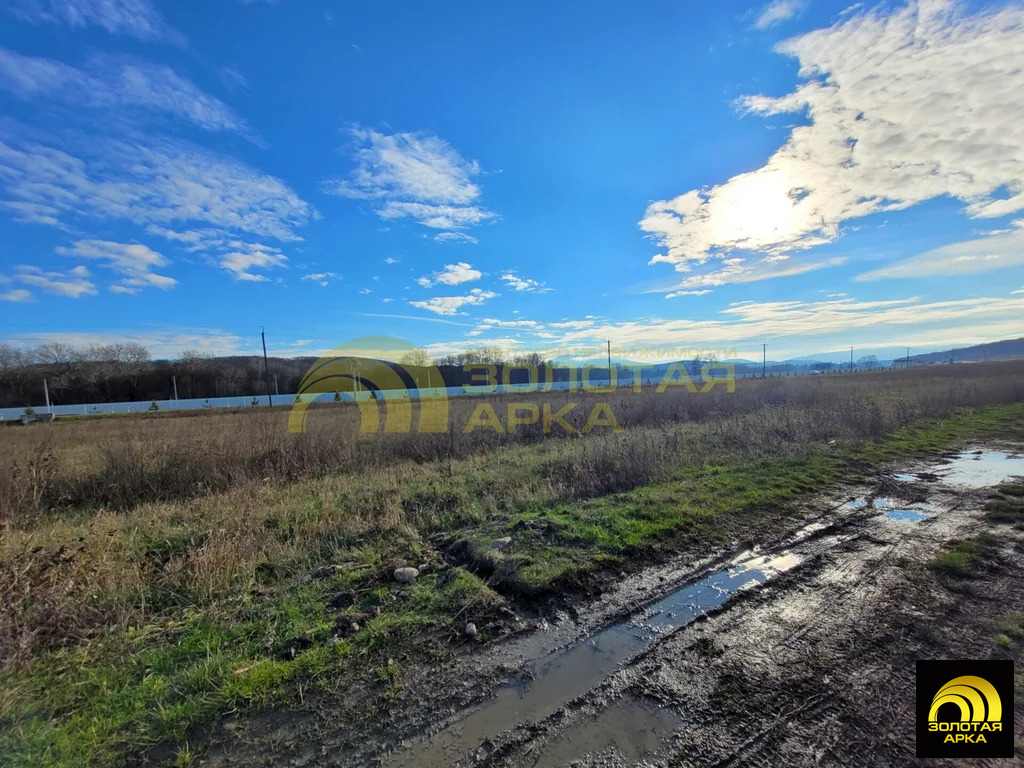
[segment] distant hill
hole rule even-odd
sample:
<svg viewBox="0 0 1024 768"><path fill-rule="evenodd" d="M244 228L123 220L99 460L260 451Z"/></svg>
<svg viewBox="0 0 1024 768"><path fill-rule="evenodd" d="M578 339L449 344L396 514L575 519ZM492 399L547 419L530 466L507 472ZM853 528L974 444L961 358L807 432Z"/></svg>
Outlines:
<svg viewBox="0 0 1024 768"><path fill-rule="evenodd" d="M844 350L837 350L806 355L786 360L787 363L798 364L818 362L829 362L835 364L848 364L850 359L850 352L848 348ZM854 349L854 357L855 361L863 357L872 355L879 361L887 362L906 355L906 347L889 347L875 348L860 350Z"/></svg>
<svg viewBox="0 0 1024 768"><path fill-rule="evenodd" d="M931 363L942 362L947 362L952 358L954 362L973 362L1005 360L1024 358L1024 338L1018 338L953 349L910 356L912 360Z"/></svg>

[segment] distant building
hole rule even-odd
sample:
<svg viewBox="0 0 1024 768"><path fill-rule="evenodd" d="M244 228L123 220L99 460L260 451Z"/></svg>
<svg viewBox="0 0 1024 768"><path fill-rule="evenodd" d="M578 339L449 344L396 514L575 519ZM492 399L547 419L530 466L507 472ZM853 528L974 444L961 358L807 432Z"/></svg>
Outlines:
<svg viewBox="0 0 1024 768"><path fill-rule="evenodd" d="M920 367L928 365L928 363L919 359L909 358L898 358L892 361L892 367L900 369Z"/></svg>

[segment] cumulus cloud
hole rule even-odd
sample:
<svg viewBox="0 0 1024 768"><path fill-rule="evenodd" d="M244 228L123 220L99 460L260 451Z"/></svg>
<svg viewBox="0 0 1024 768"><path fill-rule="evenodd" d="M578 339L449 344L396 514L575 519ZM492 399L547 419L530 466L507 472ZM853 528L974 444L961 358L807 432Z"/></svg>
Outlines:
<svg viewBox="0 0 1024 768"><path fill-rule="evenodd" d="M0 293L0 301L23 303L21 302L28 302L32 300L32 296L31 292L25 289L14 289Z"/></svg>
<svg viewBox="0 0 1024 768"><path fill-rule="evenodd" d="M770 259L794 254L837 239L842 222L881 212L899 210L945 195L961 201L968 217L1005 216L1024 209L1024 104L1014 95L1024 91L1024 7L1012 6L969 14L955 2L931 0L893 9L889 6L849 14L833 25L783 42L777 50L799 60L801 84L783 97L749 96L740 102L747 112L762 115L804 113L808 123L792 129L785 144L760 168L708 189L694 190L650 204L639 226L665 248L650 263L666 263L683 272L746 252Z"/></svg>
<svg viewBox="0 0 1024 768"><path fill-rule="evenodd" d="M342 275L334 272L318 272L314 273L308 273L302 276L301 280L306 280L314 282L323 287L327 286L329 282L342 279Z"/></svg>
<svg viewBox="0 0 1024 768"><path fill-rule="evenodd" d="M434 240L437 242L444 242L467 243L476 244L479 242L477 238L467 234L458 232L443 232L434 236Z"/></svg>
<svg viewBox="0 0 1024 768"><path fill-rule="evenodd" d="M184 38L180 33L169 27L151 0L14 0L9 10L21 19L34 23L63 24L73 28L99 27L112 34L124 34L143 40L163 40L177 44L184 44Z"/></svg>
<svg viewBox="0 0 1024 768"><path fill-rule="evenodd" d="M790 19L802 12L805 6L805 0L774 0L763 8L754 23L754 27L758 29L765 29L774 25Z"/></svg>
<svg viewBox="0 0 1024 768"><path fill-rule="evenodd" d="M444 140L427 134L409 133L386 134L356 126L349 131L355 147L353 154L356 166L348 179L329 182L324 186L327 191L345 197L375 202L377 214L385 220L411 218L426 227L454 232L495 218L493 213L479 206L480 187L472 180L481 173L478 162L464 158Z"/></svg>
<svg viewBox="0 0 1024 768"><path fill-rule="evenodd" d="M497 293L477 288L472 290L466 295L460 296L436 297L422 301L409 301L410 305L441 315L456 315L461 307L469 305L479 305L492 298L498 297Z"/></svg>
<svg viewBox="0 0 1024 768"><path fill-rule="evenodd" d="M122 275L122 279L112 286L111 290L118 293L135 293L140 289L146 287L155 287L166 290L178 284L174 278L153 272L153 268L167 267L170 262L166 257L144 245L137 243L126 244L100 240L78 240L70 247L60 247L56 249L59 254L99 260L105 263L107 267Z"/></svg>
<svg viewBox="0 0 1024 768"><path fill-rule="evenodd" d="M265 282L269 279L265 275L256 273L252 270L265 270L286 267L288 261L286 256L277 248L258 243L235 242L231 242L232 250L220 255L219 260L220 266L233 275L236 280L247 282Z"/></svg>
<svg viewBox="0 0 1024 768"><path fill-rule="evenodd" d="M514 270L507 270L501 275L501 279L505 282L508 287L518 292L533 292L546 293L552 291L553 289L545 287L545 284L532 279L519 276Z"/></svg>
<svg viewBox="0 0 1024 768"><path fill-rule="evenodd" d="M0 87L26 100L37 100L41 98L75 109L105 110L107 120L111 119L110 110L157 113L187 121L207 130L234 132L248 136L252 135L244 120L220 100L206 93L168 67L141 61L118 59L106 56L94 56L80 69L52 59L27 56L0 47Z"/></svg>
<svg viewBox="0 0 1024 768"><path fill-rule="evenodd" d="M472 267L468 262L458 262L460 263L445 265L443 270L436 272L429 276L423 276L417 279L417 283L423 287L429 287L435 284L455 285L478 280L482 277L482 273Z"/></svg>

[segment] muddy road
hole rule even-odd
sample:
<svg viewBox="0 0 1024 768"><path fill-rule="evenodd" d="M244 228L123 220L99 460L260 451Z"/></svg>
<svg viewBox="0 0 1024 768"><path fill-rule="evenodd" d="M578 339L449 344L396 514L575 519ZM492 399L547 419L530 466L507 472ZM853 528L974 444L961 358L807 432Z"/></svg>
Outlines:
<svg viewBox="0 0 1024 768"><path fill-rule="evenodd" d="M1001 525L990 563L971 580L952 583L925 567L948 543L994 528L983 509L990 488L1024 472L1024 457L1011 447L973 446L929 461L895 467L859 484L835 490L810 503L803 525L772 542L736 542L728 553L650 568L624 579L599 599L574 611L539 614L519 622L515 636L416 673L387 714L364 717L369 698L318 696L292 710L267 713L221 734L207 761L210 765L383 766L389 768L611 766L903 765L914 761L914 658L986 658L1019 654L1019 646L997 649L992 640L994 622L1007 612L1024 610L1024 535L1019 526Z"/></svg>

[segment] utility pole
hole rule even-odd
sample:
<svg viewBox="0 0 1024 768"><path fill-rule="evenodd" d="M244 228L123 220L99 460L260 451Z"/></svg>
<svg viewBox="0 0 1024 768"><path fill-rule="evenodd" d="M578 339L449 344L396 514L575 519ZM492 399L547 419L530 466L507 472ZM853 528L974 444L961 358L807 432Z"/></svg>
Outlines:
<svg viewBox="0 0 1024 768"><path fill-rule="evenodd" d="M176 382L176 376L172 375L172 382L174 397L175 400L178 400L178 392Z"/></svg>
<svg viewBox="0 0 1024 768"><path fill-rule="evenodd" d="M276 395L280 395L278 383L278 376L275 372L274 376L275 392Z"/></svg>
<svg viewBox="0 0 1024 768"><path fill-rule="evenodd" d="M854 368L854 364L853 360L854 356L854 348L855 347L851 346L850 357L850 371L853 372Z"/></svg>
<svg viewBox="0 0 1024 768"><path fill-rule="evenodd" d="M48 386L47 381L44 377L43 381L45 402L48 414L52 414L52 410L49 396L48 391Z"/></svg>
<svg viewBox="0 0 1024 768"><path fill-rule="evenodd" d="M268 403L271 408L272 406L272 396L270 392L269 381L269 364L267 354L265 338L265 330L261 325L261 338L262 342L265 367L265 379L266 391L268 398Z"/></svg>
<svg viewBox="0 0 1024 768"><path fill-rule="evenodd" d="M908 345L906 352L906 357L907 365L909 368L910 358L910 349Z"/></svg>
<svg viewBox="0 0 1024 768"><path fill-rule="evenodd" d="M612 382L612 368L610 348L610 338L607 342L607 356L608 364L609 386Z"/></svg>
<svg viewBox="0 0 1024 768"><path fill-rule="evenodd" d="M766 342L763 345L763 361L762 374L762 378L766 378Z"/></svg>

